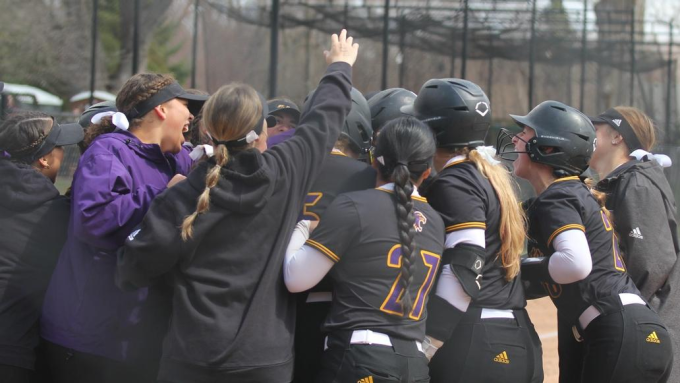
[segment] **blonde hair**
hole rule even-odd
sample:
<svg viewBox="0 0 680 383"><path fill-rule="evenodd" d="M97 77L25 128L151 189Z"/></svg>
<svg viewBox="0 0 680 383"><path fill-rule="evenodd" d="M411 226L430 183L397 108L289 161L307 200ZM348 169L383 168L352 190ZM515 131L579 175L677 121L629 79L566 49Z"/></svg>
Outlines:
<svg viewBox="0 0 680 383"><path fill-rule="evenodd" d="M262 105L256 91L248 85L233 83L222 87L208 99L203 108L202 113L205 126L213 138L219 141L228 141L241 138L254 128L262 114ZM208 211L210 204L210 190L217 185L220 177L221 169L228 163L230 153L225 145L219 144L214 148L215 154L215 165L208 172L206 176L206 185L204 190L198 198L196 211L190 215L186 216L181 227L181 235L184 242L193 237L193 224L198 216ZM247 146L243 148L231 149L232 153L251 147Z"/></svg>
<svg viewBox="0 0 680 383"><path fill-rule="evenodd" d="M469 160L473 162L482 175L488 179L498 198L500 207L500 230L501 248L499 253L505 273L505 280L510 281L518 275L520 268L520 259L526 237L526 218L524 212L520 207L513 185L511 174L505 167L498 165L493 165L484 159L477 150L463 149L462 152Z"/></svg>
<svg viewBox="0 0 680 383"><path fill-rule="evenodd" d="M620 113L630 125L634 133L642 146L642 149L649 151L655 145L655 127L654 123L650 117L640 110L636 108L627 106L618 106L613 108Z"/></svg>

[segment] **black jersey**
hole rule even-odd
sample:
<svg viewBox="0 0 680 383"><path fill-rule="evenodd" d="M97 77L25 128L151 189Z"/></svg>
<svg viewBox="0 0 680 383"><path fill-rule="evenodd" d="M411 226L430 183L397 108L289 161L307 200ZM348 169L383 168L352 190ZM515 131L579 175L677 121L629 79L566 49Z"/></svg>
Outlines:
<svg viewBox="0 0 680 383"><path fill-rule="evenodd" d="M553 241L556 236L567 230L580 230L585 233L592 257L592 272L583 280L568 284L558 284L552 282L542 282L558 310L559 317L571 323L576 323L579 315L587 308L602 298L621 293L640 293L626 272L626 267L620 255L617 238L613 226L597 201L579 178L574 176L558 179L552 184L527 207L529 222L529 239L528 250L530 256L550 256L555 252Z"/></svg>
<svg viewBox="0 0 680 383"><path fill-rule="evenodd" d="M365 163L346 156L335 148L326 159L321 172L315 181L305 201L304 208L301 219L313 221L319 221L323 213L333 200L340 194L352 191L371 189L375 187L376 181L376 173L374 169Z"/></svg>
<svg viewBox="0 0 680 383"><path fill-rule="evenodd" d="M324 331L338 330L369 329L401 338L421 341L425 335L426 301L433 284L440 262L444 244L444 227L441 219L422 197L413 197L416 235L415 240L416 268L410 288L413 305L412 310L404 316L400 301L402 290L400 283L401 247L398 233L394 194L388 190L379 188L348 193L338 196L328 208L322 220L306 244L317 249L337 263L331 270L330 274L333 280L333 300L331 310L324 325Z"/></svg>
<svg viewBox="0 0 680 383"><path fill-rule="evenodd" d="M485 230L485 265L482 271L479 296L471 304L477 307L504 309L520 309L527 305L520 279L516 278L509 282L505 278L505 273L499 253L501 248L500 225L500 204L494 189L486 177L481 174L474 163L468 160L453 161L444 168L428 186L425 195L431 205L442 217L448 234L459 230L476 228Z"/></svg>

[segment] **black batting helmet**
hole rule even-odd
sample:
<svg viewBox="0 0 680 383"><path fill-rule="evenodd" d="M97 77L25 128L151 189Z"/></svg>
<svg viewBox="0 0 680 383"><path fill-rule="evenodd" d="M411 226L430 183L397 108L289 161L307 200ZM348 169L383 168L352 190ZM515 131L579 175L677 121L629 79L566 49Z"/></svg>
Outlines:
<svg viewBox="0 0 680 383"><path fill-rule="evenodd" d="M346 117L341 133L349 138L350 145L353 150L360 155L360 159L367 159L372 143L373 130L371 124L371 115L368 103L363 95L356 88L352 87L351 94L352 105L350 110ZM304 101L305 109L307 108L307 103L315 91L314 89L306 97Z"/></svg>
<svg viewBox="0 0 680 383"><path fill-rule="evenodd" d="M545 164L554 168L557 176L579 175L586 170L596 144L596 135L594 127L590 119L577 109L556 101L545 101L534 108L525 116L509 115L518 125L532 128L535 132L535 136L527 141L526 151L532 161ZM550 151L544 150L549 147L554 149Z"/></svg>
<svg viewBox="0 0 680 383"><path fill-rule="evenodd" d="M402 107L412 105L416 97L415 93L402 88L391 88L377 93L368 100L368 104L370 109L372 127L374 132L379 131L386 122L399 117L408 116L400 111Z"/></svg>
<svg viewBox="0 0 680 383"><path fill-rule="evenodd" d="M437 140L437 146L452 148L474 147L484 145L484 140L491 123L490 103L488 98L480 87L474 83L466 80L451 78L428 80L421 88L413 105L401 108L403 113L414 115L433 129Z"/></svg>

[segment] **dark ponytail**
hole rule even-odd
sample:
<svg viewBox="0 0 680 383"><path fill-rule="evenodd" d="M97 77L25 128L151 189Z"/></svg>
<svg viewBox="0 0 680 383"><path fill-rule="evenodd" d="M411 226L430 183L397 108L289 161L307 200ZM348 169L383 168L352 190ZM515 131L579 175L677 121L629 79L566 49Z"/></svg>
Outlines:
<svg viewBox="0 0 680 383"><path fill-rule="evenodd" d="M406 117L393 120L385 124L380 134L376 145L375 156L380 174L382 179L393 181L395 185L396 211L402 254L400 284L403 290L401 301L405 316L409 315L413 305L410 289L415 271L416 258L415 217L411 195L414 189L413 180L420 178L425 171L431 167L431 162L436 149L434 138L430 130L426 125L414 118Z"/></svg>

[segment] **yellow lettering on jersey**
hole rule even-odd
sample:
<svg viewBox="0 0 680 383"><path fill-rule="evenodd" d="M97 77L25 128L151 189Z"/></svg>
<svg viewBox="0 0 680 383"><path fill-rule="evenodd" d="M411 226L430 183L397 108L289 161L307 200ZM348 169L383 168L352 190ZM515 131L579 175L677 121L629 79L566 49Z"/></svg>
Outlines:
<svg viewBox="0 0 680 383"><path fill-rule="evenodd" d="M646 339L647 342L651 343L655 343L659 344L661 343L655 331L654 330L651 334L650 333Z"/></svg>
<svg viewBox="0 0 680 383"><path fill-rule="evenodd" d="M506 351L504 351L495 357L494 358L494 362L502 363L505 364L509 364L510 362Z"/></svg>
<svg viewBox="0 0 680 383"><path fill-rule="evenodd" d="M363 378L358 380L357 383L374 383L373 377L371 376L367 376L369 377Z"/></svg>

